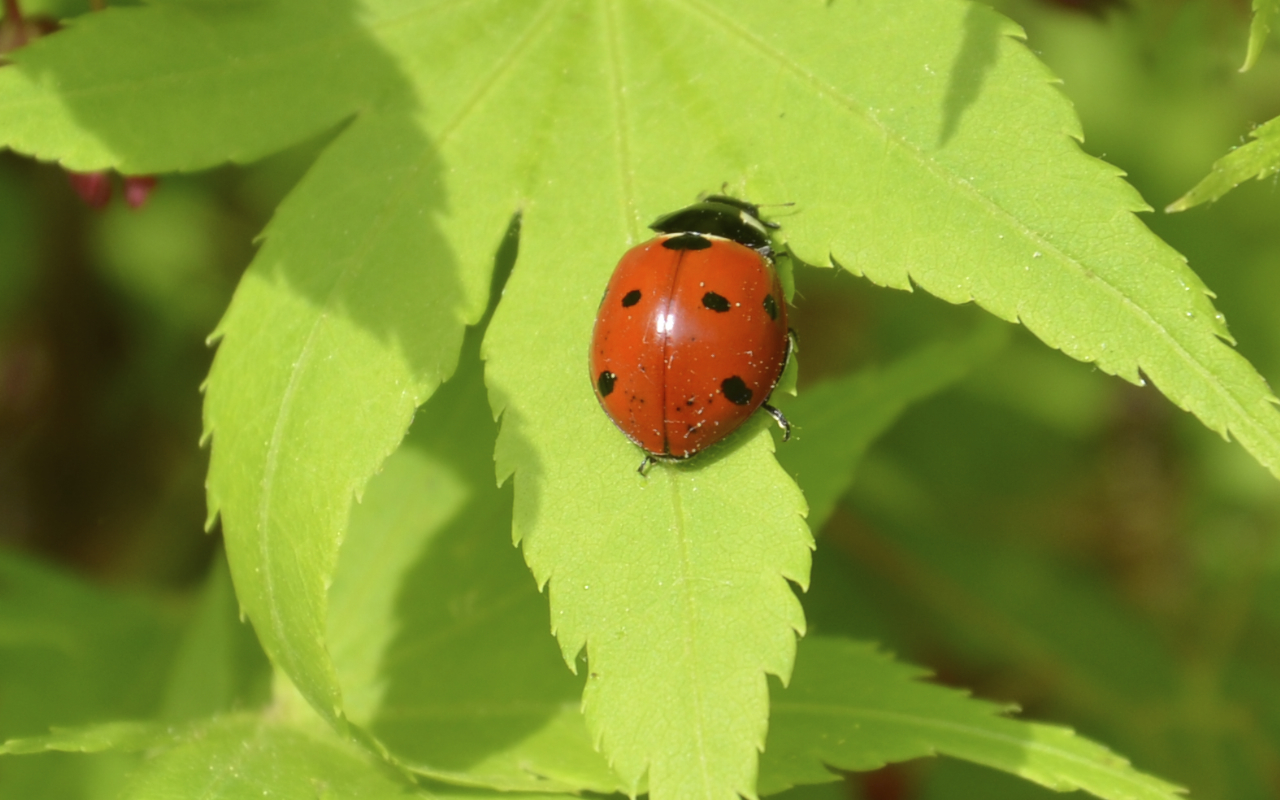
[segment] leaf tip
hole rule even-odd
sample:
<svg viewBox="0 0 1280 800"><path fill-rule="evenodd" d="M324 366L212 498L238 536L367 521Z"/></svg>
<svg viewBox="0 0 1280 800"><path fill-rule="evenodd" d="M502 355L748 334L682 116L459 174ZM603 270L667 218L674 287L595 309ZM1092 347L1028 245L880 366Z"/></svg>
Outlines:
<svg viewBox="0 0 1280 800"><path fill-rule="evenodd" d="M210 533L220 517L220 504L210 491L207 513L204 525L204 531L206 534Z"/></svg>

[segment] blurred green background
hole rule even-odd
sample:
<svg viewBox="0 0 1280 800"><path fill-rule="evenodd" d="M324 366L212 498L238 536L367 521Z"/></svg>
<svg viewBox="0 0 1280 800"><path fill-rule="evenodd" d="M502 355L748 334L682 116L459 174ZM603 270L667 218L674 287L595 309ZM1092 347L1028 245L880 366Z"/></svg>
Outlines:
<svg viewBox="0 0 1280 800"><path fill-rule="evenodd" d="M1139 767L1190 786L1200 798L1280 798L1280 486L1239 448L1224 442L1149 388L1133 387L1049 350L1019 328L1008 348L958 386L911 410L868 454L854 487L819 537L812 591L804 598L812 630L879 640L902 657L934 668L942 681L1022 705L1030 718L1069 724L1132 758ZM101 212L83 204L59 168L0 153L0 546L59 564L121 600L141 594L183 614L216 560L218 534L205 535L199 388L213 355L206 343L273 208L303 173L321 142L310 143L256 165L165 177L142 210L132 211L117 197ZM1241 75L1249 17L1248 0L1010 0L995 5L1026 28L1029 46L1050 65L1082 117L1087 151L1123 168L1152 207L1161 208L1195 184L1251 127L1280 114L1280 46L1272 44L1253 71ZM1280 373L1280 187L1270 180L1246 184L1215 204L1173 216L1153 211L1144 221L1186 257L1215 293L1243 353L1275 384ZM983 315L924 296L880 290L846 274L801 269L794 315L803 346L800 386L892 359L918 345L969 330ZM880 799L1050 796L1045 790L975 767L941 762L908 764L802 792ZM0 702L0 729L28 728L53 711ZM58 15L86 10L70 0L28 5Z"/></svg>

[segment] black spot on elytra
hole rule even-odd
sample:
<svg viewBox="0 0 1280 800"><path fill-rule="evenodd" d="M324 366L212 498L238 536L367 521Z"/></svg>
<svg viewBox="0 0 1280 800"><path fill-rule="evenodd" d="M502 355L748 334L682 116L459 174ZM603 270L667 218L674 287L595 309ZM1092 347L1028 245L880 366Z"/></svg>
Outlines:
<svg viewBox="0 0 1280 800"><path fill-rule="evenodd" d="M613 390L617 376L613 373L607 370L601 372L598 378L597 384L601 397L607 397Z"/></svg>
<svg viewBox="0 0 1280 800"><path fill-rule="evenodd" d="M723 381L721 385L722 392L726 398L736 405L745 405L750 402L753 394L751 390L740 377L735 375Z"/></svg>
<svg viewBox="0 0 1280 800"><path fill-rule="evenodd" d="M764 308L772 320L777 320L778 310L777 304L772 294L768 294L763 301Z"/></svg>
<svg viewBox="0 0 1280 800"><path fill-rule="evenodd" d="M640 300L642 295L639 289L633 289L624 296L622 300L622 307L631 307L637 304Z"/></svg>
<svg viewBox="0 0 1280 800"><path fill-rule="evenodd" d="M706 292L702 298L702 302L705 307L719 313L723 313L729 311L731 306L728 300L722 296L714 292Z"/></svg>
<svg viewBox="0 0 1280 800"><path fill-rule="evenodd" d="M700 250L710 248L712 245L711 241L695 233L682 233L667 239L663 241L663 247L668 249L679 250Z"/></svg>

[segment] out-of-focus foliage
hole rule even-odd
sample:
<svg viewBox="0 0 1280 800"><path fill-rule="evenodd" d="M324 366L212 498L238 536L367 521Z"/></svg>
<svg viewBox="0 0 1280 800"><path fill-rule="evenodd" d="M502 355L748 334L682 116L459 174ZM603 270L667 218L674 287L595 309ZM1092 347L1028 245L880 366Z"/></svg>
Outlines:
<svg viewBox="0 0 1280 800"><path fill-rule="evenodd" d="M351 742L336 736L270 668L238 609L218 537L200 534L207 453L198 449L200 388L212 356L206 344L270 215L334 136L366 133L358 125L249 166L166 176L139 212L116 200L100 213L84 208L56 167L0 154L0 545L0 712L0 796L88 798L204 793L218 798L329 793L375 797L448 792L439 782L539 793L632 789L597 751L579 705L593 663L568 651L580 675L570 674L548 630L548 602L510 544L513 487L493 487L494 427L481 375L478 346L488 318L468 335L457 376L442 386L351 513L332 572L312 598L349 719ZM817 542L793 687L773 683L774 727L761 766L761 791L828 777L822 766L859 770L841 781L785 790L789 800L1053 797L1034 783L944 757L876 767L937 751L1062 786L1083 785L1105 796L1167 796L1170 784L1116 767L1086 736L1199 798L1272 798L1280 791L1280 492L1272 476L1149 388L1127 385L963 306L877 288L846 273L796 266L793 316L803 358L798 397L780 399L798 433L777 458L806 492ZM1213 291L1241 352L1267 379L1280 380L1280 203L1273 174L1267 125L1235 152L1249 130L1280 113L1280 57L1266 30L1277 5L1209 0L1007 0L994 5L1026 28L1028 45L1058 77L1081 119L1085 150L1121 167L1151 206L1201 207L1143 217ZM548 250L569 237L511 229L504 245L497 227L466 246L497 263L496 299L519 242ZM264 254L335 251L326 238L279 243L328 208L296 200L282 210ZM542 368L510 353L536 353L571 323L551 318L506 332L507 376ZM916 672L851 639L928 667L939 681L1024 710L1009 721L947 689L913 682ZM959 104L991 77L992 52L968 50L974 87L954 84ZM23 2L23 9L63 17L87 12L89 1ZM568 416L549 429L566 448L590 439ZM822 205L779 213L788 230L814 226ZM246 300L233 324L251 338L264 318ZM340 170L309 180L378 194ZM1015 743L985 749L972 743L1007 723ZM550 452L515 454L526 470L556 467ZM610 253L624 246L595 229L573 232ZM806 172L839 199L859 186ZM883 725L868 744L840 724ZM1026 718L1075 727L1078 738L1018 721ZM585 383L579 363L546 380ZM921 720L889 719L921 697ZM22 550L69 564L78 577L46 566ZM983 721L961 731L920 732L965 720ZM252 488L258 478L231 470L225 480ZM319 305L296 308L298 319L324 319ZM768 458L763 423L750 453ZM286 346L266 345L282 365L293 363ZM529 283L513 295L533 315ZM379 229L378 212L349 222ZM855 690L884 687L860 704ZM355 153L396 160L391 149ZM336 293L333 309L360 295Z"/></svg>
<svg viewBox="0 0 1280 800"><path fill-rule="evenodd" d="M1280 3L1275 0L1253 0L1253 17L1250 27L1249 40L1244 64L1241 68L1242 73L1253 67L1267 42L1276 13L1280 10Z"/></svg>

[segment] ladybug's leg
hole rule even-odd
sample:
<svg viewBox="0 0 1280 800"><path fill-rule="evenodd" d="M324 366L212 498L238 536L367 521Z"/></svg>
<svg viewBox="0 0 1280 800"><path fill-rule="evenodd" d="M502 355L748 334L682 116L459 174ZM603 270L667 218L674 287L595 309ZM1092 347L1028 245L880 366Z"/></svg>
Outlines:
<svg viewBox="0 0 1280 800"><path fill-rule="evenodd" d="M656 462L656 460L653 456L646 453L646 454L637 470L640 475L647 477L646 470L652 464Z"/></svg>
<svg viewBox="0 0 1280 800"><path fill-rule="evenodd" d="M792 429L791 425L783 413L778 409L765 402L761 407L775 419L783 431L783 441L786 442L790 439Z"/></svg>

